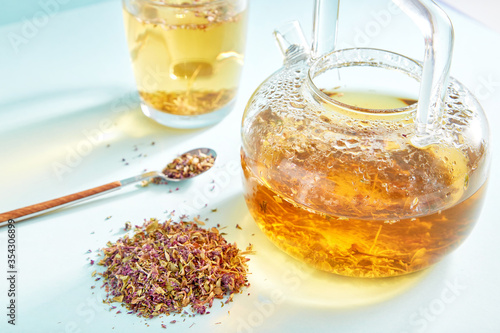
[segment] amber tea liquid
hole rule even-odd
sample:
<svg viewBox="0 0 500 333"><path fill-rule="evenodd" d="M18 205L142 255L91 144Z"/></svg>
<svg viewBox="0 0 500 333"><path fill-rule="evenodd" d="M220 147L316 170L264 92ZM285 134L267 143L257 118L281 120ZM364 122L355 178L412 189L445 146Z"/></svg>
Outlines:
<svg viewBox="0 0 500 333"><path fill-rule="evenodd" d="M391 140L379 143L384 153L376 156L363 152L363 142L337 142L336 147L322 147L321 143L311 144L307 149L301 142L312 142L298 134L280 128L282 134L273 136L276 141L263 144L265 148L258 152L259 160L250 160L242 150L242 165L244 173L245 198L250 211L262 231L280 248L297 259L307 262L319 269L347 276L362 277L383 277L400 275L420 270L440 260L444 255L458 246L471 230L480 211L485 189L466 176L469 166L475 164L458 149L435 146L425 149L399 145ZM415 102L390 96L347 93L336 97L345 103L366 107L398 108ZM274 121L271 112L262 112L260 121L267 123ZM317 137L329 133L308 133ZM248 147L256 146L249 142Z"/></svg>
<svg viewBox="0 0 500 333"><path fill-rule="evenodd" d="M243 54L245 42L246 11L234 13L223 4L205 9L189 9L183 10L160 6L154 7L143 4L136 16L124 9L124 19L129 49L139 93L145 103L156 110L170 114L190 116L204 114L221 109L235 98L243 62Z"/></svg>

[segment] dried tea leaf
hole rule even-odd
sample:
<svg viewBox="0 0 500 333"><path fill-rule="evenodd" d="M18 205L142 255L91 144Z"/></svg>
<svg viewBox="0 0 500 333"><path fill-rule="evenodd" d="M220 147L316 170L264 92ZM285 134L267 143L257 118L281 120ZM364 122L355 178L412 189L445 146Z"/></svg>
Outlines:
<svg viewBox="0 0 500 333"><path fill-rule="evenodd" d="M145 230L146 230L146 232L150 233L158 229L158 220L154 219L150 220L153 222L149 223Z"/></svg>
<svg viewBox="0 0 500 333"><path fill-rule="evenodd" d="M123 297L125 296L121 295L119 296L117 296L113 298L112 299L113 302L121 302L123 301Z"/></svg>

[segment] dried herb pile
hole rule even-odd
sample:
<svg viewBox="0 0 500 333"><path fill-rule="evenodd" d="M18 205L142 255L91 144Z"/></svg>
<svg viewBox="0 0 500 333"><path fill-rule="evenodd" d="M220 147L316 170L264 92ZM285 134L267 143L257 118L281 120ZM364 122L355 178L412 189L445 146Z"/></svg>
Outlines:
<svg viewBox="0 0 500 333"><path fill-rule="evenodd" d="M205 314L215 299L222 299L228 295L226 303L232 300L234 293L240 292L247 284L247 258L242 256L250 252L241 252L235 244L228 243L216 228L206 229L199 227L195 222L182 222L176 223L169 221L162 223L155 219L145 222L143 227L137 229L133 236L126 235L114 244L110 243L102 250L105 256L99 263L107 268L102 274L107 294L106 302L123 302L131 313L150 318L163 314L179 313L189 305L194 314Z"/></svg>
<svg viewBox="0 0 500 333"><path fill-rule="evenodd" d="M189 178L201 173L209 169L214 165L215 159L212 155L199 152L199 154L194 154L187 153L177 157L163 169L162 173L163 172L168 178L175 179Z"/></svg>

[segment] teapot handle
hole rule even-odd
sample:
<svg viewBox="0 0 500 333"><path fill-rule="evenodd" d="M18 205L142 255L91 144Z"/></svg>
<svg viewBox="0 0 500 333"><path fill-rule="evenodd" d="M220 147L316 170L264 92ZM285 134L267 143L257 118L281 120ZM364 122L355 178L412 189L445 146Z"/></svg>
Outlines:
<svg viewBox="0 0 500 333"><path fill-rule="evenodd" d="M313 33L311 51L311 57L314 59L326 54L334 51L336 46L336 42L339 10L339 0L315 0L314 14L313 19Z"/></svg>
<svg viewBox="0 0 500 333"><path fill-rule="evenodd" d="M424 147L438 141L438 130L440 121L442 117L442 105L446 94L452 55L454 38L452 25L450 20L446 13L437 5L431 0L393 0L416 24L424 36L425 44L425 50L418 102L416 117L416 135L412 138L412 142L415 146Z"/></svg>

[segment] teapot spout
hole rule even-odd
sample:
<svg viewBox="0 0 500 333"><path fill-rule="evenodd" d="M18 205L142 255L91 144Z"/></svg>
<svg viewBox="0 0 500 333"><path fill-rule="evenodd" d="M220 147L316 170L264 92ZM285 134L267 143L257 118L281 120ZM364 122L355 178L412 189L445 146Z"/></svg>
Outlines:
<svg viewBox="0 0 500 333"><path fill-rule="evenodd" d="M307 41L302 30L298 21L292 21L283 25L279 28L274 31L274 35L276 39L279 48L284 58L284 63L287 64L294 63L299 61L304 60L309 58L309 49Z"/></svg>

